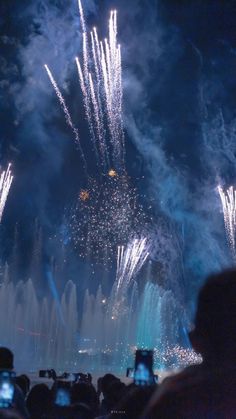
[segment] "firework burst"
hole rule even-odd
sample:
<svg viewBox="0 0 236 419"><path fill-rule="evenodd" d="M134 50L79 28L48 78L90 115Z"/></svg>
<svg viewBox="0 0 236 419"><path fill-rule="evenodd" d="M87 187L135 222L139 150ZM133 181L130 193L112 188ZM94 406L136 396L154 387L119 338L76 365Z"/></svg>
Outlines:
<svg viewBox="0 0 236 419"><path fill-rule="evenodd" d="M87 29L83 8L81 0L78 0L78 4L82 33L82 56L75 58L79 82L83 97L84 112L88 125L92 147L94 153L92 161L96 161L96 166L99 170L99 175L95 180L88 176L86 186L79 192L77 202L73 209L70 224L73 241L81 256L92 253L98 261L104 258L109 261L115 256L118 243L126 243L134 237L140 237L146 221L142 206L138 204L136 189L131 187L126 173L124 161L125 150L124 143L124 134L122 114L122 104L123 100L122 83L121 48L118 42L117 14L116 10L111 11L108 26L108 37L100 42L96 28L89 33ZM64 98L48 66L44 66L63 110L67 123L75 134L76 140L80 145L78 131L73 122ZM88 162L92 159L90 153Z"/></svg>
<svg viewBox="0 0 236 419"><path fill-rule="evenodd" d="M83 96L84 108L95 155L97 162L101 167L103 171L107 171L112 164L119 171L124 170L124 135L122 115L122 83L121 48L117 41L117 11L111 11L109 22L109 37L103 41L99 41L96 27L88 36L82 3L78 0L81 25L83 36L83 46L82 63L78 57L75 59L78 72L80 86ZM66 121L74 133L76 141L79 145L83 160L84 156L81 148L78 130L75 126L65 100L49 67L45 64L45 69L64 113Z"/></svg>
<svg viewBox="0 0 236 419"><path fill-rule="evenodd" d="M80 191L78 201L72 211L70 224L73 242L81 255L85 256L92 251L93 255L97 261L104 261L111 262L116 255L118 243L125 243L134 236L140 236L143 229L147 227L148 221L141 205L137 205L137 192L128 181L127 176L109 175L103 177L101 182L91 179L87 188Z"/></svg>

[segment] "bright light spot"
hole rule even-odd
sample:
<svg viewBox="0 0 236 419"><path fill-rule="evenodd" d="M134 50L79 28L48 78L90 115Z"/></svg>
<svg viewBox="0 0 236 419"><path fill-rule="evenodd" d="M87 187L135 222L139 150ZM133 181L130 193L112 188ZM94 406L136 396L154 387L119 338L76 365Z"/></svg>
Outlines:
<svg viewBox="0 0 236 419"><path fill-rule="evenodd" d="M117 172L113 169L110 169L108 173L109 176L112 177L116 177L117 176Z"/></svg>

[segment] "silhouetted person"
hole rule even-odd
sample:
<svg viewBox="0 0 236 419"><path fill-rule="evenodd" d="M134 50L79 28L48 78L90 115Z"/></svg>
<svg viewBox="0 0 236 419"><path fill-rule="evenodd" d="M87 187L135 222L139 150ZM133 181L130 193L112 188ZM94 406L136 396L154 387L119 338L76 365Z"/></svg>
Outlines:
<svg viewBox="0 0 236 419"><path fill-rule="evenodd" d="M28 418L28 414L24 400L24 396L21 390L16 383L14 386L14 390L13 405L22 417L27 419ZM14 356L12 352L7 348L3 347L0 347L0 370L13 371L14 367Z"/></svg>
<svg viewBox="0 0 236 419"><path fill-rule="evenodd" d="M18 386L21 390L24 396L25 399L30 389L30 380L27 375L23 374L17 377L16 377L15 381Z"/></svg>
<svg viewBox="0 0 236 419"><path fill-rule="evenodd" d="M156 388L156 385L150 386L137 386L131 383L126 389L125 393L118 403L112 408L110 415L107 416L107 419L139 419L142 415L143 412L151 398Z"/></svg>
<svg viewBox="0 0 236 419"><path fill-rule="evenodd" d="M75 405L76 404L83 404L89 407L95 414L98 412L98 408L99 404L97 393L93 385L89 383L85 382L78 382L72 386L71 393L71 404Z"/></svg>
<svg viewBox="0 0 236 419"><path fill-rule="evenodd" d="M113 385L119 385L121 382L119 378L112 374L108 373L98 379L98 386L97 384L99 398L102 393L103 397L101 404L100 411L101 416L102 414L105 415L105 414L110 413L111 408L114 406L114 400L112 388L110 391L110 387Z"/></svg>
<svg viewBox="0 0 236 419"><path fill-rule="evenodd" d="M26 403L30 416L30 418L35 419L41 419L47 416L50 412L52 408L52 393L49 389L46 384L38 384L33 387L32 388L28 395Z"/></svg>
<svg viewBox="0 0 236 419"><path fill-rule="evenodd" d="M201 290L199 295L195 323L195 329L189 334L194 349L202 355L203 360L202 364L189 367L176 376L166 379L152 399L144 417L150 419L156 418L161 419L165 418L186 419L236 419L236 413L236 298L236 270L223 272L217 275L211 276Z"/></svg>

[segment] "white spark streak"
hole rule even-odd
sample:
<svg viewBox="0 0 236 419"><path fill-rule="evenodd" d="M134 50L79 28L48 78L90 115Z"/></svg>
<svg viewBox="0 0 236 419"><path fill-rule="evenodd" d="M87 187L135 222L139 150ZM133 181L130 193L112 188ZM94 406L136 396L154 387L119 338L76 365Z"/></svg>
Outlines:
<svg viewBox="0 0 236 419"><path fill-rule="evenodd" d="M225 227L228 240L230 246L234 255L235 256L236 256L235 251L235 241L236 219L236 190L234 190L233 186L231 186L224 192L223 188L220 186L218 186L218 190L221 200L224 218Z"/></svg>
<svg viewBox="0 0 236 419"><path fill-rule="evenodd" d="M91 47L91 61L88 51L88 40L86 26L82 4L79 0L79 9L83 34L83 66L79 66L83 76L79 75L81 89L84 96L84 103L86 115L91 132L91 125L94 125L93 133L96 133L96 138L99 144L99 148L103 165L106 166L108 160L109 149L112 153L112 158L114 166L123 167L124 145L124 137L122 113L122 101L123 97L122 92L121 55L120 47L117 43L117 11L111 11L109 22L109 38L104 40L104 42L99 42L96 28L90 33ZM105 125L107 123L109 129L111 148L106 142ZM95 77L91 76L94 70ZM93 86L91 84L91 77L93 82ZM96 79L96 86L94 83Z"/></svg>
<svg viewBox="0 0 236 419"><path fill-rule="evenodd" d="M2 172L0 178L0 222L1 222L5 206L9 192L13 179L13 177L11 171L11 164L9 164L7 170Z"/></svg>
<svg viewBox="0 0 236 419"><path fill-rule="evenodd" d="M45 64L44 66L47 72L49 78L57 96L60 103L64 112L67 124L70 126L75 135L76 140L79 144L79 138L78 131L75 127L72 121L72 119L68 109L66 105L65 100L49 68L48 65Z"/></svg>
<svg viewBox="0 0 236 419"><path fill-rule="evenodd" d="M63 109L67 124L69 125L73 132L75 136L75 139L79 147L83 161L85 170L86 168L86 163L83 152L81 146L78 131L76 127L74 125L69 111L66 105L65 100L50 70L47 64L44 65L45 68L52 85L55 91L57 97L62 108Z"/></svg>
<svg viewBox="0 0 236 419"><path fill-rule="evenodd" d="M147 238L142 238L140 239L135 239L128 245L126 249L122 246L118 246L117 265L117 271L116 275L117 289L118 290L122 287L127 288L130 284L132 280L137 274L143 266L149 255L149 250L147 244Z"/></svg>

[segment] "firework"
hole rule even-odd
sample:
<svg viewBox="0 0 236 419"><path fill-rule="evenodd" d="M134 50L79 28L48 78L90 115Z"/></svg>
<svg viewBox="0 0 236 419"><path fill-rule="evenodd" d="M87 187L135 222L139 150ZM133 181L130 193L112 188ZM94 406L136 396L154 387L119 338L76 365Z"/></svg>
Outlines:
<svg viewBox="0 0 236 419"><path fill-rule="evenodd" d="M72 209L70 216L70 223L71 237L75 246L79 251L79 253L85 257L89 254L93 254L93 258L99 263L113 264L114 259L116 256L118 243L127 243L128 240L135 236L139 237L142 231L148 229L149 220L144 212L142 206L137 204L137 190L131 185L126 176L118 175L115 171L105 176L100 180L90 179L87 187L82 191L89 195L89 199L81 199L81 191L75 206Z"/></svg>
<svg viewBox="0 0 236 419"><path fill-rule="evenodd" d="M100 43L95 27L90 34L91 44L91 53L88 49L88 38L83 8L80 0L79 2L79 8L81 23L83 34L83 68L79 63L79 59L76 58L81 88L83 94L85 111L88 123L93 139L95 134L100 154L103 167L107 167L110 159L108 157L110 146L106 141L106 131L105 126L107 120L113 162L117 167L121 168L123 164L124 146L124 137L122 115L122 85L121 62L121 49L117 42L117 11L111 11L109 22L109 38ZM94 82L96 79L96 87Z"/></svg>
<svg viewBox="0 0 236 419"><path fill-rule="evenodd" d="M196 353L193 349L188 348L184 348L179 345L171 346L167 346L165 350L160 350L160 348L154 348L154 358L157 364L161 364L164 365L168 362L168 368L173 370L176 369L183 368L189 365L194 365L202 363L202 359L201 355Z"/></svg>
<svg viewBox="0 0 236 419"><path fill-rule="evenodd" d="M44 66L57 96L64 112L67 124L71 127L75 135L76 140L79 144L79 138L78 131L74 126L71 116L65 102L65 100L49 68L46 64Z"/></svg>
<svg viewBox="0 0 236 419"><path fill-rule="evenodd" d="M121 47L118 43L117 11L113 10L110 14L107 40L100 41L95 27L91 33L87 32L85 17L81 0L78 0L78 5L80 17L82 34L82 58L75 58L80 87L82 92L85 117L87 121L95 159L91 158L91 152L88 158L93 161L100 170L96 180L88 176L84 189L80 192L70 220L70 224L74 245L79 248L79 255L92 255L98 260L103 261L103 257L110 262L115 256L118 243L126 243L134 237L141 237L141 228L145 227L145 217L142 207L137 202L137 194L135 189L130 187L124 164L124 135L122 115L122 104L123 100L122 83ZM64 98L48 66L44 66L63 110L67 123L75 134L76 140L80 145L78 131L73 122Z"/></svg>
<svg viewBox="0 0 236 419"><path fill-rule="evenodd" d="M76 127L74 125L69 111L66 105L65 100L49 68L47 64L44 65L44 66L52 85L55 91L57 97L64 112L65 118L68 125L69 125L73 132L75 136L76 143L78 144L83 161L85 170L87 166L86 163L85 159L81 146L78 131Z"/></svg>
<svg viewBox="0 0 236 419"><path fill-rule="evenodd" d="M80 199L83 201L87 201L89 198L89 192L86 190L81 190L80 194L79 195Z"/></svg>
<svg viewBox="0 0 236 419"><path fill-rule="evenodd" d="M9 164L7 170L2 172L0 178L0 222L1 222L5 206L9 192L13 179L13 177L11 171L11 164Z"/></svg>
<svg viewBox="0 0 236 419"><path fill-rule="evenodd" d="M122 115L122 81L121 50L120 46L117 42L117 11L111 11L109 22L109 37L103 41L99 41L98 35L95 27L88 38L85 18L81 0L78 0L78 4L83 38L83 42L82 65L78 57L75 58L77 67L80 85L83 96L84 109L97 162L101 165L103 170L107 170L111 163L119 170L124 169L124 135ZM64 113L67 123L71 128L79 145L84 160L84 156L80 144L78 131L73 122L64 98L48 66L45 64L46 71L60 103Z"/></svg>
<svg viewBox="0 0 236 419"><path fill-rule="evenodd" d="M149 247L147 243L147 238L135 238L128 243L127 247L123 246L118 246L117 257L117 264L116 279L113 286L112 293L110 308L110 312L111 318L117 319L120 315L126 311L128 292L131 285L139 272L145 263L149 255Z"/></svg>
<svg viewBox="0 0 236 419"><path fill-rule="evenodd" d="M149 250L147 244L147 238L142 238L140 239L133 239L131 243L130 242L125 250L125 246L118 246L117 263L117 270L116 277L117 291L119 291L122 287L126 289L128 288L132 279L137 276L137 274L143 266L149 255Z"/></svg>
<svg viewBox="0 0 236 419"><path fill-rule="evenodd" d="M108 173L109 176L112 177L116 177L117 176L117 172L113 169L110 169Z"/></svg>
<svg viewBox="0 0 236 419"><path fill-rule="evenodd" d="M234 257L235 255L235 239L236 217L236 190L234 190L233 186L230 186L225 193L221 186L218 186L218 190L221 200L224 218L225 227L228 240L230 246L232 250Z"/></svg>

